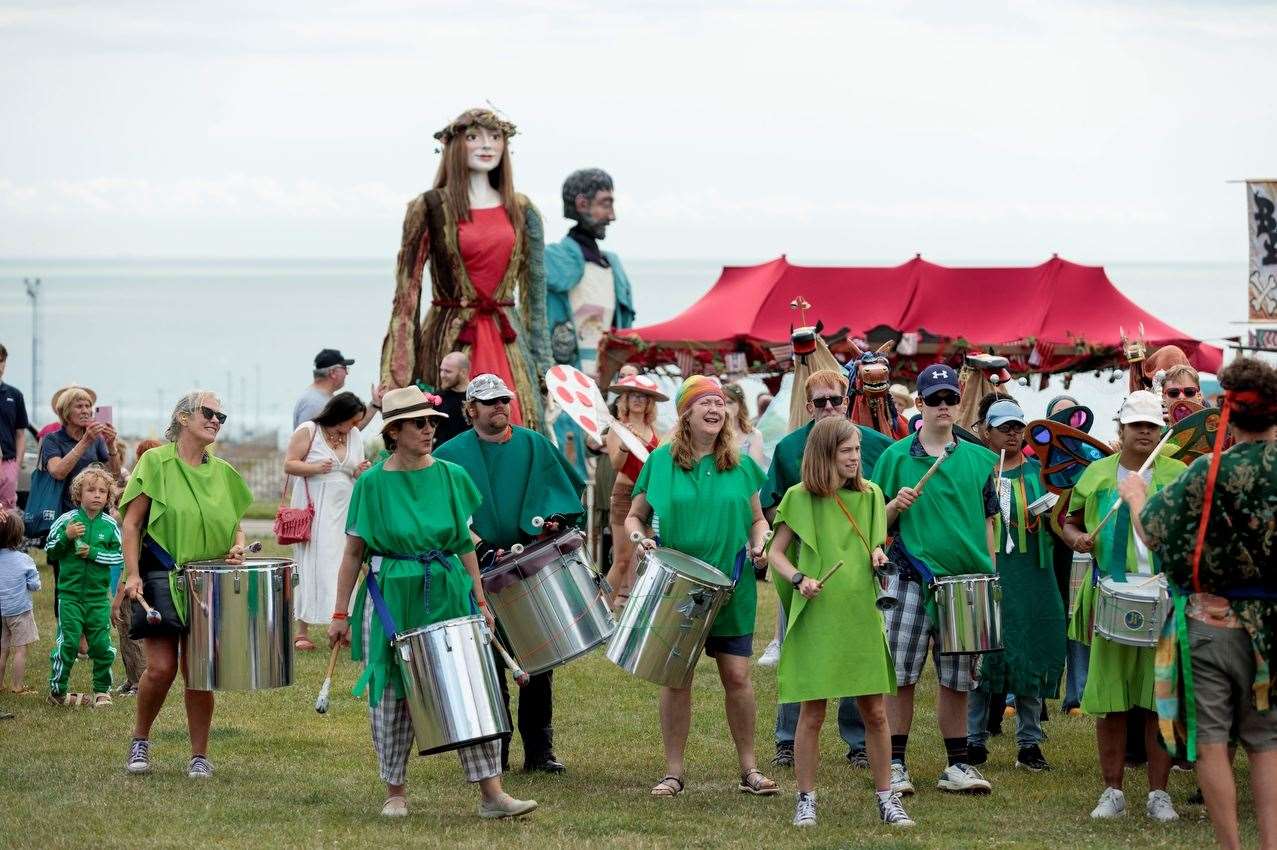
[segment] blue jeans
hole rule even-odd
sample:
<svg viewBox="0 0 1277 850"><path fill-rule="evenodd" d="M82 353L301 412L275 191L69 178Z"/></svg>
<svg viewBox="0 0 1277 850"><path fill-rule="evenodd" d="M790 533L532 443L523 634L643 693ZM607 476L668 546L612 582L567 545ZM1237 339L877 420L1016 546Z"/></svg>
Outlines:
<svg viewBox="0 0 1277 850"><path fill-rule="evenodd" d="M1016 735L1017 745L1021 748L1041 744L1045 739L1040 720L1043 702L1042 698L1017 695L1015 700L1016 708ZM987 727L992 695L982 689L977 689L968 694L968 745L986 746L989 735Z"/></svg>
<svg viewBox="0 0 1277 850"><path fill-rule="evenodd" d="M854 697L839 698L838 713L837 717L839 733L848 746L849 750L862 751L866 749L864 724L857 707ZM775 739L778 746L785 744L792 746L795 738L797 724L800 712L800 703L788 703L779 705L775 727ZM783 643L786 627L783 608L778 610L778 622L777 631L778 639Z"/></svg>
<svg viewBox="0 0 1277 850"><path fill-rule="evenodd" d="M1086 683L1089 667L1090 647L1078 641L1070 639L1067 642L1067 651L1066 690L1062 705L1065 710L1079 706Z"/></svg>

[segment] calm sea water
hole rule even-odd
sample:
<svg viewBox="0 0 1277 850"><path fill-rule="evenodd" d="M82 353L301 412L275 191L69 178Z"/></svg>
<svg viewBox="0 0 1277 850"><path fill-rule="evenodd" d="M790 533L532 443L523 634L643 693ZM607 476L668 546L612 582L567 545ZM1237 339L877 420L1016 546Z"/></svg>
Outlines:
<svg viewBox="0 0 1277 850"><path fill-rule="evenodd" d="M41 423L53 418L47 402L54 388L73 381L95 388L101 404L111 404L123 433L139 436L157 433L178 394L194 386L214 389L225 399L232 438L258 431L288 433L295 396L308 384L313 355L322 348L334 346L356 360L347 386L365 397L374 378L393 293L392 261L165 260L35 261L0 260L0 340L10 351L5 380L24 390ZM1245 260L1227 264L1108 264L1109 278L1135 303L1191 335L1216 341L1240 331L1233 323L1245 317ZM704 294L719 276L718 261L626 261L633 282L641 325L670 318ZM1096 410L1099 433L1122 397L1122 384L1080 375L1070 390ZM40 386L32 405L32 312L22 281L27 277L40 277ZM1023 388L1016 392L1032 416L1041 412L1047 396L1061 391L1058 378L1045 394Z"/></svg>

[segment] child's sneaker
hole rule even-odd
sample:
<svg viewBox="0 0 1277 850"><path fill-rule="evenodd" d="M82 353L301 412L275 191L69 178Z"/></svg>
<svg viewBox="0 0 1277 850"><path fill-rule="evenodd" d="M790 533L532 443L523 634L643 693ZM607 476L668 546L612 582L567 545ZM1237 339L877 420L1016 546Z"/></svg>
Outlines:
<svg viewBox="0 0 1277 850"><path fill-rule="evenodd" d="M145 774L151 772L151 765L149 757L149 740L144 738L133 738L130 747L129 754L126 760L126 771L131 774Z"/></svg>
<svg viewBox="0 0 1277 850"><path fill-rule="evenodd" d="M903 806L900 792L894 792L887 800L877 799L881 821L890 826L904 828L916 826L915 822L907 814Z"/></svg>
<svg viewBox="0 0 1277 850"><path fill-rule="evenodd" d="M794 827L804 827L815 826L817 822L816 815L816 800L814 792L798 792L796 803L796 811L793 821Z"/></svg>
<svg viewBox="0 0 1277 850"><path fill-rule="evenodd" d="M193 756L189 762L187 774L188 778L197 779L207 779L212 777L213 773L213 767L206 757L202 756Z"/></svg>

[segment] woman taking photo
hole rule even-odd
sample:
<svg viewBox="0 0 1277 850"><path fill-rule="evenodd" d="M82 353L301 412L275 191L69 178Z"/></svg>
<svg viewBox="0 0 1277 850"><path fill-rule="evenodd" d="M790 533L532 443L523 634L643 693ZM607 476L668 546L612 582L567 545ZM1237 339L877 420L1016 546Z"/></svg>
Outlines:
<svg viewBox="0 0 1277 850"><path fill-rule="evenodd" d="M875 568L888 562L882 547L886 536L885 503L881 489L861 476L859 427L843 417L822 419L813 426L803 455L801 484L791 487L778 505L768 562L777 577L776 588L786 613L788 628L778 664L778 702L801 702L794 751L798 791L794 826L815 826L815 778L819 760L819 734L825 718L828 698L854 697L866 728L866 742L881 821L897 828L913 826L897 793L891 791L891 746L884 695L895 693L896 676L877 599ZM829 569L841 561L842 567L832 574Z"/></svg>
<svg viewBox="0 0 1277 850"><path fill-rule="evenodd" d="M138 687L135 723L126 768L130 774L150 772L149 736L152 724L162 708L179 667L186 676L187 598L175 567L192 561L224 558L229 565L244 562L244 533L239 523L253 496L237 471L209 451L226 419L216 394L198 390L183 396L176 405L165 433L167 444L142 454L121 498L119 507L124 516L123 547L126 575L124 596L130 599L142 598L162 615L159 624L149 623L141 606L134 606L130 637L144 641L146 668ZM192 754L186 771L190 778L209 778L213 771L207 749L214 702L214 692L187 688L183 691Z"/></svg>
<svg viewBox="0 0 1277 850"><path fill-rule="evenodd" d="M631 506L631 492L644 464L629 449L613 430L609 430L605 439L605 447L616 474L611 493L609 523L611 527L613 561L606 578L615 593L610 603L615 611L625 606L633 583L636 565L634 545L625 531L625 522ZM669 400L653 379L642 375L626 375L607 389L620 394L616 402L616 418L652 452L659 443L659 436L655 429L657 402Z"/></svg>
<svg viewBox="0 0 1277 850"><path fill-rule="evenodd" d="M384 634L401 632L482 611L490 628L494 624L484 598L469 522L482 497L467 473L459 466L431 456L436 418L448 416L437 408L441 401L414 386L390 391L383 396L383 436L391 455L362 474L354 486L346 521L347 542L337 582L336 603L328 630L329 645L353 643L353 657L366 663L355 689L356 696L368 696L373 744L388 795L380 814L389 817L407 816L406 773L414 736L401 675ZM501 741L492 740L458 750L465 779L480 786L479 816L483 818L517 817L536 809L536 802L516 800L501 789ZM351 615L358 627L353 632L346 613L360 568L367 558L394 623L383 623L371 603L365 582Z"/></svg>
<svg viewBox="0 0 1277 850"><path fill-rule="evenodd" d="M365 404L352 392L342 392L333 396L315 418L300 425L291 438L285 455L284 473L302 479L294 484L290 506L300 509L312 504L314 512L308 542L294 544L294 557L299 581L294 593L296 628L295 648L304 652L316 649L308 634L309 623L328 625L336 593L336 577L346 545L346 515L355 479L371 465L366 461L359 426L366 412Z"/></svg>
<svg viewBox="0 0 1277 850"><path fill-rule="evenodd" d="M671 442L653 451L635 484L633 503L626 521L626 534L640 533L644 549L655 548L649 526L658 524L662 545L695 557L730 576L739 568L742 546L755 562L761 562L768 528L757 495L766 475L751 458L740 456L721 384L708 376L686 378L675 397L679 419ZM742 574L730 601L717 614L704 650L716 660L725 695L728 726L736 748L740 771L738 790L755 795L777 794L778 786L758 770L754 749L756 703L749 672L756 607L756 584L751 575ZM650 792L655 797L674 797L684 790L684 756L691 720L691 688L661 688L660 721L667 773Z"/></svg>

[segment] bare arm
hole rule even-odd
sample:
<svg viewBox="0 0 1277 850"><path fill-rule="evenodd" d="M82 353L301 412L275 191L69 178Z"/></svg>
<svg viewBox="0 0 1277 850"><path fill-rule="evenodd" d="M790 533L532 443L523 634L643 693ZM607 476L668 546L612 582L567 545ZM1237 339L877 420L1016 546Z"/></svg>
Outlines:
<svg viewBox="0 0 1277 850"><path fill-rule="evenodd" d="M896 497L886 503L885 507L886 523L889 529L895 525L900 515L912 505L918 494L913 487L902 487Z"/></svg>
<svg viewBox="0 0 1277 850"><path fill-rule="evenodd" d="M629 454L628 449L613 430L609 430L605 436L605 448L615 470L619 472Z"/></svg>
<svg viewBox="0 0 1277 850"><path fill-rule="evenodd" d="M51 458L46 462L46 468L52 477L58 480L65 480L93 443L103 427L100 423L94 423L86 429L85 433L65 455Z"/></svg>
<svg viewBox="0 0 1277 850"><path fill-rule="evenodd" d="M127 506L123 524L122 550L125 563L125 594L132 598L141 598L142 586L139 567L141 542L149 515L150 499L145 495L137 495Z"/></svg>
<svg viewBox="0 0 1277 850"><path fill-rule="evenodd" d="M993 566L996 570L997 554L997 542L998 538L995 517L986 517L986 542Z"/></svg>
<svg viewBox="0 0 1277 850"><path fill-rule="evenodd" d="M761 506L759 493L755 492L751 498L752 522L750 532L751 555L755 563L761 564L765 562L764 551L767 541L767 536L771 529L769 522L765 517Z"/></svg>
<svg viewBox="0 0 1277 850"><path fill-rule="evenodd" d="M1094 550L1094 538L1084 530L1084 520L1082 510L1065 516L1061 524L1062 539L1073 551L1081 553L1088 553Z"/></svg>
<svg viewBox="0 0 1277 850"><path fill-rule="evenodd" d="M625 520L624 526L626 534L632 536L636 533L645 541L650 540L650 522L652 515L652 510L644 492L633 498L630 511Z"/></svg>
<svg viewBox="0 0 1277 850"><path fill-rule="evenodd" d="M785 582L791 582L798 570L788 558L787 551L794 538L792 530L782 522L774 528L774 535L768 555L768 564L775 575Z"/></svg>
<svg viewBox="0 0 1277 850"><path fill-rule="evenodd" d="M285 474L306 477L331 472L332 464L329 459L319 463L309 463L304 460L315 437L315 432L300 428L292 435L287 446L284 464Z"/></svg>
<svg viewBox="0 0 1277 850"><path fill-rule="evenodd" d="M20 463L25 453L27 434L25 429L18 429L15 442L16 454L16 458Z"/></svg>
<svg viewBox="0 0 1277 850"><path fill-rule="evenodd" d="M341 644L349 644L350 625L347 618L351 597L363 559L365 544L361 538L348 534L341 564L338 573L337 590L335 600L334 615L328 629L329 647Z"/></svg>

